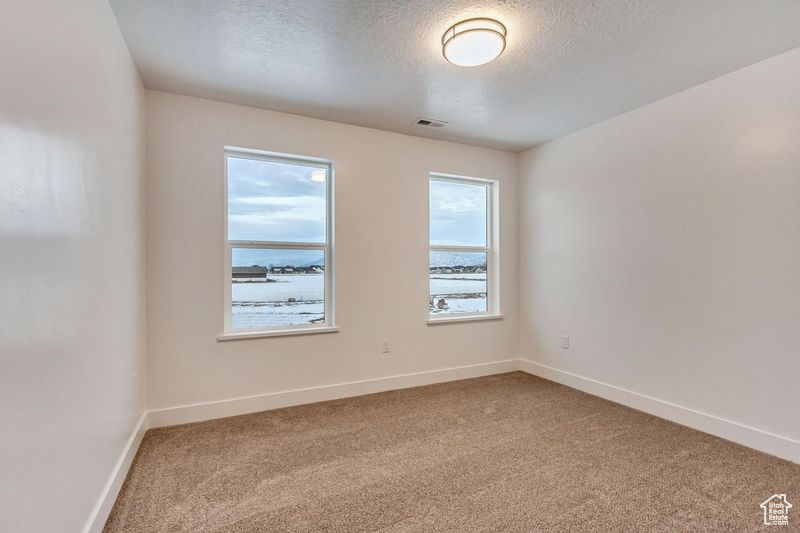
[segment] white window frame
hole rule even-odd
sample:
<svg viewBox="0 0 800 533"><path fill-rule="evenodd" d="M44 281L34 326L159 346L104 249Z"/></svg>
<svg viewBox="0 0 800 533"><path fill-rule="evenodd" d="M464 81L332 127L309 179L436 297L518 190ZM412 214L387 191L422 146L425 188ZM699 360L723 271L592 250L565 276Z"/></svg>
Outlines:
<svg viewBox="0 0 800 533"><path fill-rule="evenodd" d="M334 257L333 234L334 236L333 196L334 166L331 160L226 146L224 150L224 240L225 244L224 291L224 333L217 340L232 340L246 338L334 332L339 331L335 326ZM248 159L326 169L326 242L262 241L228 240L228 157ZM232 252L234 248L322 250L325 264L324 275L324 304L325 322L317 324L304 324L246 329L232 329Z"/></svg>
<svg viewBox="0 0 800 533"><path fill-rule="evenodd" d="M455 322L503 318L500 307L499 244L499 181L495 179L480 178L432 172L428 176L428 224L430 225L430 183L434 181L447 182L473 186L483 186L486 190L486 246L450 245L435 245L430 243L430 226L428 229L428 241L429 245L428 262L428 294L427 303L430 297L430 252L486 253L487 259L487 302L486 311L474 313L453 313L433 314L428 310L428 324Z"/></svg>

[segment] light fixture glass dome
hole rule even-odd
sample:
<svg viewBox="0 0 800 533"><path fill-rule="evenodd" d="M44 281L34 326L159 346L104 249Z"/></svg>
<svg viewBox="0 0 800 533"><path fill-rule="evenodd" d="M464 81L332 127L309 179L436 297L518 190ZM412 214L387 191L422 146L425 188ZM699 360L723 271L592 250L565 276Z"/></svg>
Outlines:
<svg viewBox="0 0 800 533"><path fill-rule="evenodd" d="M442 37L443 55L448 61L459 66L478 66L492 61L502 53L506 45L506 29L504 25L494 19L484 18L475 18L462 21L450 27Z"/></svg>
<svg viewBox="0 0 800 533"><path fill-rule="evenodd" d="M311 173L310 179L314 182L319 183L325 183L327 174L327 170L320 168L318 169L314 169Z"/></svg>

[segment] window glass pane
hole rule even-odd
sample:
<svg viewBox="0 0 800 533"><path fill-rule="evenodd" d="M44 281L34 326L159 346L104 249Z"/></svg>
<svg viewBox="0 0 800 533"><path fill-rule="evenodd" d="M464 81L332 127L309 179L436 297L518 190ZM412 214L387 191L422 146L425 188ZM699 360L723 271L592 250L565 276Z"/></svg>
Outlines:
<svg viewBox="0 0 800 533"><path fill-rule="evenodd" d="M325 288L324 275L325 263L323 250L232 248L231 329L259 329L282 326L320 324L325 322Z"/></svg>
<svg viewBox="0 0 800 533"><path fill-rule="evenodd" d="M430 265L429 269L430 285L430 297L429 304L431 314L478 313L487 311L487 253L437 252L430 252Z"/></svg>
<svg viewBox="0 0 800 533"><path fill-rule="evenodd" d="M323 244L326 240L326 190L327 168L227 156L228 193L228 239L247 241L316 242Z"/></svg>
<svg viewBox="0 0 800 533"><path fill-rule="evenodd" d="M487 228L487 187L483 185L476 185L443 181L432 179L430 183L430 244L435 245L453 245L486 246Z"/></svg>

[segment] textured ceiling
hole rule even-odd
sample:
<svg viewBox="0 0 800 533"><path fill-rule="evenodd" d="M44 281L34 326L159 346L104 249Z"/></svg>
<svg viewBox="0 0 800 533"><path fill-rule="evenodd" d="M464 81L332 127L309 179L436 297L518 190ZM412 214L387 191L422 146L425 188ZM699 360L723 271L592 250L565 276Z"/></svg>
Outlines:
<svg viewBox="0 0 800 533"><path fill-rule="evenodd" d="M506 0L110 0L147 88L244 104L388 130L515 150L534 146L782 52L800 46L800 0ZM444 29L456 21L473 16L491 16L508 27L508 47L497 61L477 68L454 67L442 59L440 41ZM417 115L448 121L446 128L432 129L414 125Z"/></svg>

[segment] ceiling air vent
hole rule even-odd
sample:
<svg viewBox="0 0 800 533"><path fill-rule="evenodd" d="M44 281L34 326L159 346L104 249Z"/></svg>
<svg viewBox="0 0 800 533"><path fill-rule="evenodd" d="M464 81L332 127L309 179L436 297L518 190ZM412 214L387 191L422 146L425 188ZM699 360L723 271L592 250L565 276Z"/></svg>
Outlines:
<svg viewBox="0 0 800 533"><path fill-rule="evenodd" d="M445 121L439 120L421 117L418 118L415 124L428 127L440 128L446 125L448 123Z"/></svg>

